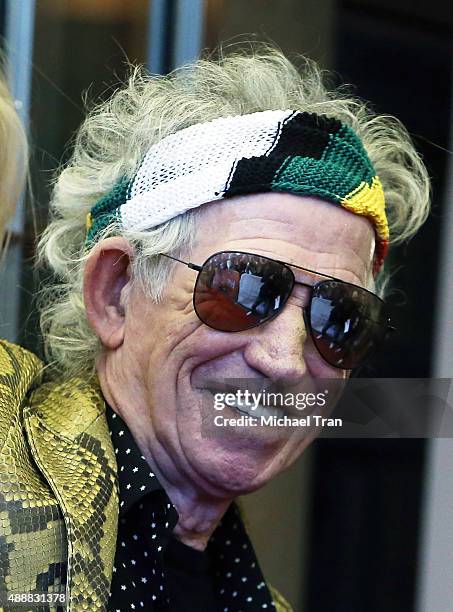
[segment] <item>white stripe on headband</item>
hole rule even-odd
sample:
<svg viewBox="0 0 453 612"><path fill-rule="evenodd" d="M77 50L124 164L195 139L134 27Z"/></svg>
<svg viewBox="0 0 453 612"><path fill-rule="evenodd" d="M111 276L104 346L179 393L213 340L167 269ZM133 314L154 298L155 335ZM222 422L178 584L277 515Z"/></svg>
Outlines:
<svg viewBox="0 0 453 612"><path fill-rule="evenodd" d="M209 122L193 125L167 137L150 147L132 182L129 199L120 206L121 223L125 229L138 231L150 229L204 203L221 199L224 195L239 160L270 154L276 144L283 124L300 112L290 110L272 110L243 115L219 118Z"/></svg>

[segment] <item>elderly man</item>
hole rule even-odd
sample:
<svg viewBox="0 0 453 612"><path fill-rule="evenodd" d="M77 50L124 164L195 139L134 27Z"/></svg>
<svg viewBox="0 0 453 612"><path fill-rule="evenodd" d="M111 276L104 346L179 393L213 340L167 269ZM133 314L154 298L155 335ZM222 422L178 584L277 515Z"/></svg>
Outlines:
<svg viewBox="0 0 453 612"><path fill-rule="evenodd" d="M4 342L0 349L2 380L1 403L2 587L4 591L64 592L70 610L258 610L291 608L264 580L234 500L266 484L299 457L317 432L286 428L234 426L216 432L214 399L235 382L241 390L271 381L287 391L314 389L319 378L345 379L383 341L389 326L384 303L374 292L389 242L403 240L414 234L426 218L429 186L426 173L403 127L393 118L372 116L363 102L325 90L317 66L306 60L301 73L279 52L264 47L252 53L199 61L165 77L153 77L136 70L127 85L90 113L78 135L72 160L57 179L52 203L53 217L39 246L55 277L41 298L42 324L48 359L47 369L29 353ZM226 417L252 416L254 405L232 401L223 411ZM264 416L286 411L262 404L257 409Z"/></svg>

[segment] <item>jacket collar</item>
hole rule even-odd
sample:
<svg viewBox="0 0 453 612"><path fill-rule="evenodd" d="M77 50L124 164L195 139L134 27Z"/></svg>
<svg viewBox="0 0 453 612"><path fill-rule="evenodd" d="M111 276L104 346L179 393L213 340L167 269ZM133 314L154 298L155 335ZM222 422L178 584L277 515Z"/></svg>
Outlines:
<svg viewBox="0 0 453 612"><path fill-rule="evenodd" d="M24 409L24 424L33 457L51 487L62 510L67 530L68 548L68 568L66 594L69 610L77 609L77 602L86 601L92 610L105 610L107 604L112 575L118 527L118 488L117 465L106 419L104 400L97 381L90 383L78 378L60 382L49 382L42 385L30 395L28 404Z"/></svg>

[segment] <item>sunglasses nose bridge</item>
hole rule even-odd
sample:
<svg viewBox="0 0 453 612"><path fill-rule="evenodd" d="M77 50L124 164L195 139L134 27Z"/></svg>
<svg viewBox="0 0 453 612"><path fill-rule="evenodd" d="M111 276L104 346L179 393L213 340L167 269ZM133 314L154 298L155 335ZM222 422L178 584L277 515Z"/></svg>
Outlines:
<svg viewBox="0 0 453 612"><path fill-rule="evenodd" d="M289 294L287 300L291 304L297 306L302 309L306 309L309 305L311 300L311 296L313 288L312 285L295 281Z"/></svg>

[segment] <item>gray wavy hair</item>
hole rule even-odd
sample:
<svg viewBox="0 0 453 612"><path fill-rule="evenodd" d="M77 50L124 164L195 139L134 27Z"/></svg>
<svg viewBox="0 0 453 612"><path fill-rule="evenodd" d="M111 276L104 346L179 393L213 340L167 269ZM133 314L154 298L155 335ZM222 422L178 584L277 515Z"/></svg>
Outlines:
<svg viewBox="0 0 453 612"><path fill-rule="evenodd" d="M251 49L199 60L163 76L150 75L143 67L135 67L124 87L117 90L109 100L92 109L79 129L70 161L56 179L51 202L51 220L39 243L39 260L47 264L54 276L40 294L41 326L48 360L58 374L92 376L95 372L96 357L103 348L87 322L82 289L85 262L88 256L84 251L86 215L95 202L112 188L122 176L132 177L148 147L182 128L224 116L288 108L331 116L350 126L360 138L381 180L385 193L391 245L411 238L425 221L429 211L430 186L427 172L404 126L394 116L374 114L365 102L350 94L345 87L329 90L325 84L325 74L314 61L301 56L298 68L279 51L267 45L257 45ZM191 247L197 215L196 209L175 218L150 231L133 233L111 225L102 233L101 239L113 234L125 236L136 247L136 255L132 263L132 278L151 299L158 301L161 297L173 264L168 258L156 257L160 253L176 253Z"/></svg>

